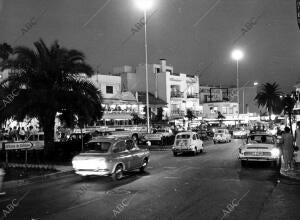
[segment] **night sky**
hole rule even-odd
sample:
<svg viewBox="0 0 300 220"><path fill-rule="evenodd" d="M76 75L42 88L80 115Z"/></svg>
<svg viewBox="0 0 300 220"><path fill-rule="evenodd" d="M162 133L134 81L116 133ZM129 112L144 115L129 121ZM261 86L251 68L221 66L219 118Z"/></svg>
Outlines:
<svg viewBox="0 0 300 220"><path fill-rule="evenodd" d="M240 63L240 86L250 80L254 80L260 83L277 81L286 93L291 90L296 81L300 80L300 33L297 25L295 0L155 0L155 5L149 12L150 16L148 27L149 63L158 63L160 58L166 58L168 64L174 65L174 72L196 73L200 75L200 83L228 86L236 83L236 62L231 60L230 53L233 47L238 47L244 50L246 56ZM57 39L64 47L80 49L86 54L88 62L95 68L99 67L101 73L112 72L113 66L130 65L136 65L144 62L144 33L143 28L132 35L132 30L143 16L143 12L136 8L133 0L6 0L0 0L0 42L7 42L13 46L22 45L33 47L32 43L42 37L48 44Z"/></svg>

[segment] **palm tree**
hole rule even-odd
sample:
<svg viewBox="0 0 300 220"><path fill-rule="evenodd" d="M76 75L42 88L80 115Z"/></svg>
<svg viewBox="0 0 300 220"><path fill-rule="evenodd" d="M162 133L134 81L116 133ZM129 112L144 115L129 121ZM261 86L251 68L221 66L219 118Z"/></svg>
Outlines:
<svg viewBox="0 0 300 220"><path fill-rule="evenodd" d="M18 90L18 95L1 111L3 118L8 118L12 117L17 120L23 120L26 116L31 117L36 117L39 121L40 125L43 129L45 136L45 152L53 150L55 117L60 113L60 119L67 121L70 125L77 118L84 118L86 123L95 120L101 119L103 113L101 105L102 98L101 94L93 84L84 78L82 74L85 74L91 77L93 70L85 61L85 57L82 52L75 50L70 50L60 46L56 40L49 48L42 39L34 43L35 50L25 47L18 47L14 49L15 58L7 61L3 68L11 71L9 77L1 83L5 90L9 92Z"/></svg>
<svg viewBox="0 0 300 220"><path fill-rule="evenodd" d="M291 95L287 95L283 98L282 102L282 106L284 111L284 114L287 114L289 119L290 126L292 135L293 135L292 126L292 116L295 103L296 105L296 101Z"/></svg>
<svg viewBox="0 0 300 220"><path fill-rule="evenodd" d="M280 96L281 92L279 88L279 85L275 82L273 83L266 83L261 86L260 90L256 96L255 99L258 105L258 107L265 107L267 110L268 111L270 120L271 120L271 114L274 113L280 113L281 111L281 101Z"/></svg>

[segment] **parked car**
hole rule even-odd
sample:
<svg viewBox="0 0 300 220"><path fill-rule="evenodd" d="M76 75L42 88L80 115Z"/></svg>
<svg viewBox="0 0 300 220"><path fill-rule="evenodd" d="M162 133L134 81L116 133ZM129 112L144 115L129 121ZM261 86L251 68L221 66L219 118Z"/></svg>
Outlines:
<svg viewBox="0 0 300 220"><path fill-rule="evenodd" d="M202 153L204 148L203 147L203 142L200 137L196 132L180 132L182 133L178 133L175 137L175 140L172 149L174 157L178 155L178 153L192 153L195 155L199 153Z"/></svg>
<svg viewBox="0 0 300 220"><path fill-rule="evenodd" d="M234 129L232 135L233 138L246 138L249 133L250 135L250 130L247 130L244 128L239 127L239 128Z"/></svg>
<svg viewBox="0 0 300 220"><path fill-rule="evenodd" d="M76 156L72 160L72 164L76 174L83 176L97 175L98 176L111 176L114 180L118 180L122 178L125 171L128 171L138 169L143 172L147 166L150 160L150 154L149 150L145 149L141 149L137 146L136 142L131 139L131 137L119 137L112 135L111 136L94 138L85 145L83 152Z"/></svg>
<svg viewBox="0 0 300 220"><path fill-rule="evenodd" d="M150 141L151 143L154 142L159 143L161 145L172 144L169 142L171 142L173 134L170 128L161 128L159 129L153 129L152 133L148 134L144 134L143 141L144 142Z"/></svg>
<svg viewBox="0 0 300 220"><path fill-rule="evenodd" d="M214 134L213 139L214 144L221 142L231 142L231 136L228 130L229 129L216 129Z"/></svg>
<svg viewBox="0 0 300 220"><path fill-rule="evenodd" d="M280 140L277 140L275 136L264 133L258 133L254 134L251 134L239 149L239 158L241 161L242 166L246 165L247 161L268 161L272 162L274 166L278 167L280 166L280 162L281 152L278 146L277 146L280 142Z"/></svg>

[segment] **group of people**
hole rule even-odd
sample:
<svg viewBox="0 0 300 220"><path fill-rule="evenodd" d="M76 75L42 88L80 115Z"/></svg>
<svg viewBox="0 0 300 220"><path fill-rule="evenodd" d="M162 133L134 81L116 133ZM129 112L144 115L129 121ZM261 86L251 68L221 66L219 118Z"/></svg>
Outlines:
<svg viewBox="0 0 300 220"><path fill-rule="evenodd" d="M0 140L16 141L20 141L25 140L30 136L30 134L34 133L35 131L33 127L34 126L30 126L26 129L26 131L24 127L18 127L14 126L13 128L11 127L8 129L2 128L2 130L0 132Z"/></svg>
<svg viewBox="0 0 300 220"><path fill-rule="evenodd" d="M300 146L300 121L298 121L297 124L297 126L294 137L293 136L289 127L285 127L284 131L282 134L282 152L284 164L284 169L288 170L293 169L294 164L293 160L294 152L296 149L298 150Z"/></svg>

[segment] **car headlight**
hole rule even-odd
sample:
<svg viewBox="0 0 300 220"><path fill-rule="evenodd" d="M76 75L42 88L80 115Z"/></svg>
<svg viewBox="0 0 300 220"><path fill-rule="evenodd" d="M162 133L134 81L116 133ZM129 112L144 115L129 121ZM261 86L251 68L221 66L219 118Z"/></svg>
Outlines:
<svg viewBox="0 0 300 220"><path fill-rule="evenodd" d="M273 157L279 157L280 153L280 150L277 148L273 148L271 151L272 158Z"/></svg>

